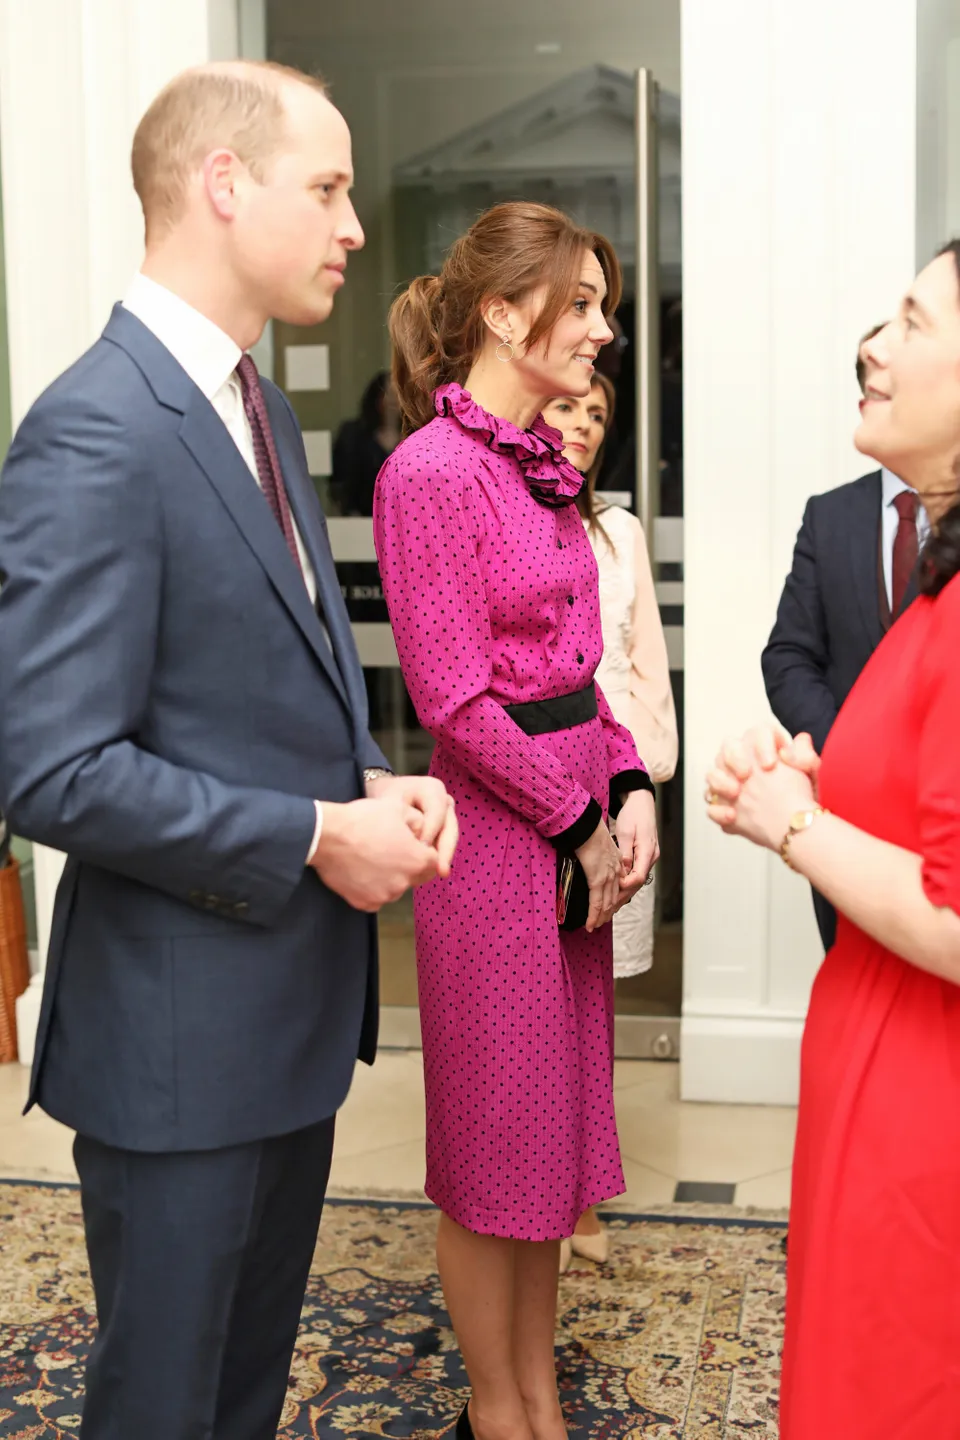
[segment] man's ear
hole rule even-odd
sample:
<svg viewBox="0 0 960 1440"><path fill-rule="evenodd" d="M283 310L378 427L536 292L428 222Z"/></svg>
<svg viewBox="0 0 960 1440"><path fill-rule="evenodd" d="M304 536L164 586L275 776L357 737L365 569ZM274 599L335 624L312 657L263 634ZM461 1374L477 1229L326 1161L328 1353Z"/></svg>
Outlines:
<svg viewBox="0 0 960 1440"><path fill-rule="evenodd" d="M233 151L226 149L212 151L204 160L202 170L203 184L211 204L218 215L225 220L232 219L236 212L236 196L237 182L240 177L241 162Z"/></svg>

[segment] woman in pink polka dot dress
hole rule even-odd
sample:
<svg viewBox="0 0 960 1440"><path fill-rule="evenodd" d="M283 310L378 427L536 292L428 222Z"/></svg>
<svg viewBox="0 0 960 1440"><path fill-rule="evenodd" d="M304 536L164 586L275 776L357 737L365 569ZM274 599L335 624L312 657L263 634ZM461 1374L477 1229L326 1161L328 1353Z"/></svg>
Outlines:
<svg viewBox="0 0 960 1440"><path fill-rule="evenodd" d="M620 270L609 244L546 206L509 203L487 213L453 248L440 276L418 279L396 303L391 318L397 384L408 436L388 459L377 482L374 525L379 564L403 673L420 721L437 742L431 768L455 799L462 837L450 877L417 891L414 904L427 1105L427 1193L441 1209L437 1255L443 1288L474 1392L457 1434L482 1440L558 1440L566 1434L557 1394L553 1352L559 1243L586 1209L624 1191L613 1101L613 980L610 918L644 883L657 853L653 787L627 730L616 723L593 679L602 651L596 563L574 502L583 477L562 455L562 437L542 420L540 409L556 393L588 393L597 353L612 337L606 318L619 299ZM575 932L557 929L557 854L578 856L590 886L589 923ZM619 851L603 821L616 810Z"/></svg>

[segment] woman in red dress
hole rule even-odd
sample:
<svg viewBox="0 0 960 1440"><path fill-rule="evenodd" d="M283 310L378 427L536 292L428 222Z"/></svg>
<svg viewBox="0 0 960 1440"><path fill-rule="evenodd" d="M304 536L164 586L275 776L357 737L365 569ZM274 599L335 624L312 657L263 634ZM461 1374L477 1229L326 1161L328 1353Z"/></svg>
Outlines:
<svg viewBox="0 0 960 1440"><path fill-rule="evenodd" d="M709 814L723 829L773 849L829 899L841 914L837 939L815 981L803 1045L799 1124L794 1168L781 1417L781 1440L956 1440L960 1433L960 242L954 242L918 277L893 321L863 348L868 384L856 445L916 488L935 528L922 562L922 595L890 631L864 671L831 732L821 765L808 741L765 726L724 747L708 780Z"/></svg>

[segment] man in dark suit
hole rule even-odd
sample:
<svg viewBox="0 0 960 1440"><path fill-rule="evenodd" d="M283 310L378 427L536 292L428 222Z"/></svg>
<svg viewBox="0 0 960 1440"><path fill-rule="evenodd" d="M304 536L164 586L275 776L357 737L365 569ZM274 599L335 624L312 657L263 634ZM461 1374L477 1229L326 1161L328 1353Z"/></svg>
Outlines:
<svg viewBox="0 0 960 1440"><path fill-rule="evenodd" d="M174 80L148 110L134 140L133 172L146 217L147 260L99 341L35 403L14 440L0 485L0 798L15 831L68 853L56 902L30 1098L78 1133L75 1150L99 1327L87 1374L83 1440L267 1440L277 1429L330 1163L335 1114L348 1090L356 1057L373 1061L377 1022L375 910L409 886L448 872L456 833L451 804L439 781L394 777L367 730L365 690L300 432L288 402L245 355L270 317L307 325L326 319L362 233L350 200L350 131L317 82L274 66L210 65Z"/></svg>
<svg viewBox="0 0 960 1440"><path fill-rule="evenodd" d="M879 470L808 501L771 637L761 657L767 696L776 718L793 734L810 733L816 752L821 753L835 718L861 672L885 633L917 594L916 558L930 527L915 492L887 470ZM835 943L836 911L815 891L814 902L821 937L827 950ZM863 338L857 358L857 375L863 395L869 391L869 342L884 326L878 326Z"/></svg>

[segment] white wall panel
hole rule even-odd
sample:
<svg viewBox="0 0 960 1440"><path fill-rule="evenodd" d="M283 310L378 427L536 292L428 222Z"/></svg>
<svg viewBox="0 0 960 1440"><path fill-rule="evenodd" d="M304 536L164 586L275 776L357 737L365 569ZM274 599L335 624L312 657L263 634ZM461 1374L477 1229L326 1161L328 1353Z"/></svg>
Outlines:
<svg viewBox="0 0 960 1440"><path fill-rule="evenodd" d="M684 230L686 826L683 1088L687 1098L783 1102L796 1088L797 1047L819 950L808 890L773 857L720 835L703 819L703 777L721 741L768 714L759 666L807 497L867 470L850 439L857 419L854 358L860 333L887 315L914 268L916 7L912 0L890 0L868 9L858 0L809 0L802 8L770 0L685 0L682 13Z"/></svg>

